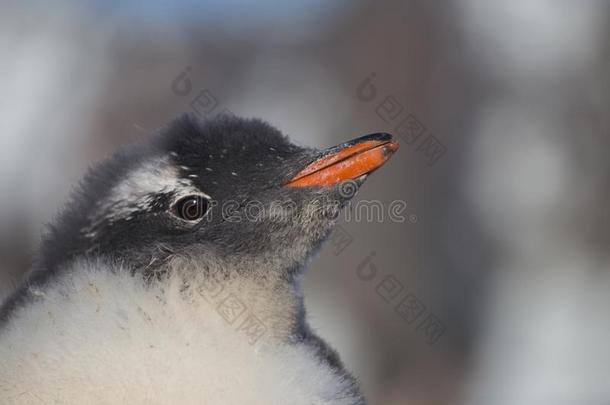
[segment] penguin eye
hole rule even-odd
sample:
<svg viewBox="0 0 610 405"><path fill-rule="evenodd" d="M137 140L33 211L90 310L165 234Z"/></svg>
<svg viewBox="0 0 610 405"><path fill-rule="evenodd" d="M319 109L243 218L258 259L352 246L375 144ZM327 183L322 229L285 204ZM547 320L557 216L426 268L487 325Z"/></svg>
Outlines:
<svg viewBox="0 0 610 405"><path fill-rule="evenodd" d="M192 196L187 196L180 199L175 203L172 210L173 214L182 219L188 221L196 221L202 218L208 210L209 202L207 198L197 195L190 195Z"/></svg>

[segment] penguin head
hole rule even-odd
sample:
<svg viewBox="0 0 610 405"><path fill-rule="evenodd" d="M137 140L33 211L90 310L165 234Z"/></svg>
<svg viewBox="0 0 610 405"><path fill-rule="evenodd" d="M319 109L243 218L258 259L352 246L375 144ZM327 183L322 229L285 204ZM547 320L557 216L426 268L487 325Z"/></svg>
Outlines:
<svg viewBox="0 0 610 405"><path fill-rule="evenodd" d="M136 271L156 272L172 258L183 256L199 258L204 261L238 262L237 268L247 272L249 267L264 266L289 277L298 273L307 259L320 245L335 224L340 210L353 196L368 174L383 164L399 146L388 134L373 134L323 151L295 145L276 129L260 120L224 116L203 122L186 115L163 128L151 141L130 146L120 151L108 161L89 171L69 205L44 242L42 263L48 268L58 267L63 261L79 257L105 257L125 263Z"/></svg>

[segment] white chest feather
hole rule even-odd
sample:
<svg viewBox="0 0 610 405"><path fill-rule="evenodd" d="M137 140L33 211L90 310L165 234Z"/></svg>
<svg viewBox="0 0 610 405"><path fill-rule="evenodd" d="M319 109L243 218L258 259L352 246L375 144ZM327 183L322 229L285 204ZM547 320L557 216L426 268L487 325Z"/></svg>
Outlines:
<svg viewBox="0 0 610 405"><path fill-rule="evenodd" d="M281 331L282 320L265 307L254 302L254 298L237 294L244 287L214 288L197 292L201 299L186 299L179 282L150 287L127 274L114 274L87 269L89 265L81 263L78 270L41 293L38 301L18 310L9 324L0 331L0 403L5 404L112 404L117 403L140 404L221 404L225 405L274 404L353 404L355 399L348 394L351 383L338 376L306 346L278 343L277 331Z"/></svg>

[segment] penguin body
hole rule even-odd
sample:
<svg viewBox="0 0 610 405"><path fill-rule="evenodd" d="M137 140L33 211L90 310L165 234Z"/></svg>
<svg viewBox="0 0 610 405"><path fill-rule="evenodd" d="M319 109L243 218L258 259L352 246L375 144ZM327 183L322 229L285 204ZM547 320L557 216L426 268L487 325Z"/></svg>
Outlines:
<svg viewBox="0 0 610 405"><path fill-rule="evenodd" d="M103 269L105 263L75 262L59 279L51 281L45 292L35 291L39 299L18 311L9 328L3 332L0 349L0 396L3 404L82 404L86 403L179 404L357 404L362 402L354 380L346 377L323 358L317 348L304 340L291 342L288 321L281 312L289 305L297 305L286 298L260 296L261 288L254 284L227 280L217 298L204 296L217 292L215 288L203 293L193 288L185 290L181 278L148 283L131 275L128 269L113 268ZM248 306L228 315L229 306L239 304ZM239 297L239 303L229 303L232 297ZM256 323L262 319L271 326Z"/></svg>
<svg viewBox="0 0 610 405"><path fill-rule="evenodd" d="M299 284L306 263L331 231L339 210L351 197L328 185L328 176L352 176L359 183L382 162L346 168L335 162L361 154L364 143L384 161L396 148L386 135L367 138L341 148L322 152L293 145L278 131L261 121L224 117L204 123L187 116L164 128L150 144L132 146L90 171L61 216L45 235L36 267L21 288L0 309L0 403L13 404L63 403L196 404L312 404L361 405L365 403L356 380L346 371L334 350L308 328Z"/></svg>

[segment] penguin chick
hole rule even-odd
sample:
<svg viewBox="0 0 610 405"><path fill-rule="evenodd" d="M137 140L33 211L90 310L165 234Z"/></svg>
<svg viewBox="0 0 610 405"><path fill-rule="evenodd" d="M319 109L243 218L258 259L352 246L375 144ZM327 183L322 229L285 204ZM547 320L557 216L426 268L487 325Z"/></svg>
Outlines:
<svg viewBox="0 0 610 405"><path fill-rule="evenodd" d="M365 405L357 381L347 372L334 350L308 328L299 282L305 265L330 232L340 211L369 173L381 166L399 146L388 134L374 134L322 151L296 146L276 129L261 121L224 116L204 123L186 115L163 128L151 141L126 147L106 162L89 171L60 216L45 234L33 272L0 310L0 403L5 404L236 404L300 404Z"/></svg>

